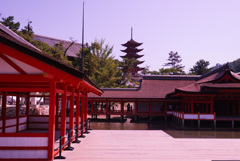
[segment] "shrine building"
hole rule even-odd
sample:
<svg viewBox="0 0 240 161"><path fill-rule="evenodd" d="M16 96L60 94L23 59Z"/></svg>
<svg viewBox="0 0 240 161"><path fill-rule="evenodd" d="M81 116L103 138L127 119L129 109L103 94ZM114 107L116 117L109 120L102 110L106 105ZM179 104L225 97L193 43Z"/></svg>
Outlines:
<svg viewBox="0 0 240 161"><path fill-rule="evenodd" d="M88 114L96 117L98 115L106 115L108 118L115 115L121 115L123 119L125 116L132 116L132 118L148 117L151 119L157 117L165 117L165 121L168 118L175 120L177 125L183 128L189 127L198 128L214 128L212 129L221 128L239 128L240 122L240 76L230 70L229 65L226 64L208 73L201 76L195 75L169 75L147 76L142 76L141 85L137 88L101 88L104 92L101 97L93 94L89 94L89 99Z"/></svg>
<svg viewBox="0 0 240 161"><path fill-rule="evenodd" d="M68 140L65 137L67 128L69 131L70 138L69 143L73 142L72 136L80 136L80 128L86 131L87 121L87 106L88 94L91 93L98 95L102 95L102 90L97 87L86 75L70 66L66 65L59 61L45 54L35 47L13 32L0 23L0 85L0 160L53 160L67 145L64 143ZM36 104L30 101L43 96L48 102L41 104ZM58 149L55 143L61 137L61 145ZM11 102L6 98L12 98ZM68 116L66 113L68 110Z"/></svg>

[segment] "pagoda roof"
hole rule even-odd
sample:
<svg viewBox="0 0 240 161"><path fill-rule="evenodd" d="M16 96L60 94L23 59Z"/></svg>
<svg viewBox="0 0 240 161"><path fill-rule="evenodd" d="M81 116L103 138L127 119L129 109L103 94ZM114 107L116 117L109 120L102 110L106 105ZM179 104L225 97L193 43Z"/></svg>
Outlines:
<svg viewBox="0 0 240 161"><path fill-rule="evenodd" d="M141 43L139 43L135 41L132 39L130 39L127 43L123 44L122 45L122 46L129 47L137 47L143 44Z"/></svg>
<svg viewBox="0 0 240 161"><path fill-rule="evenodd" d="M129 53L124 56L119 56L122 58L129 58L129 59L133 58L137 59L143 57L145 55L139 55L135 53L131 53L130 55Z"/></svg>
<svg viewBox="0 0 240 161"><path fill-rule="evenodd" d="M199 80L194 83L184 87L178 88L176 88L174 92L169 94L168 96L177 96L181 95L181 93L203 94L209 94L218 92L215 90L218 89L240 89L240 76L229 69L227 69L228 65L228 64L219 68L214 71L210 72L212 74L208 74L207 72L207 76L203 76L199 78Z"/></svg>
<svg viewBox="0 0 240 161"><path fill-rule="evenodd" d="M131 47L126 48L125 50L121 50L122 52L129 53L134 53L142 51L144 49L139 49Z"/></svg>
<svg viewBox="0 0 240 161"><path fill-rule="evenodd" d="M145 62L146 61L139 61L135 64L139 65L137 64L141 64Z"/></svg>

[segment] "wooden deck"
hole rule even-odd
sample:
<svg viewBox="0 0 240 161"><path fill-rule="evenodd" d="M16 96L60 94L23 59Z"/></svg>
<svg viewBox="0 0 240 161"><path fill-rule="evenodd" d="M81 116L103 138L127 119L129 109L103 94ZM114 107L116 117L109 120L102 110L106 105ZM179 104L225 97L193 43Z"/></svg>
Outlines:
<svg viewBox="0 0 240 161"><path fill-rule="evenodd" d="M234 161L240 160L240 139L221 139L199 138L195 139L191 138L174 138L167 134L161 130L93 130L90 134L86 134L86 138L82 139L80 144L71 144L75 149L72 151L63 151L62 155L65 156L67 161L131 161L198 161L212 161L216 160L225 161L229 160Z"/></svg>

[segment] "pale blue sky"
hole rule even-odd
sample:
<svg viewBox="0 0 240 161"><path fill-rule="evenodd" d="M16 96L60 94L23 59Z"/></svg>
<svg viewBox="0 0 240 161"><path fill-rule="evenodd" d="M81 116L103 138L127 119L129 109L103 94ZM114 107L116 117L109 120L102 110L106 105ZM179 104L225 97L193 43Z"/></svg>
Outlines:
<svg viewBox="0 0 240 161"><path fill-rule="evenodd" d="M178 52L182 57L182 63L185 67L186 73L199 59L204 59L210 61L210 66L214 66L217 62L221 64L232 61L240 57L240 0L85 0L85 42L89 43L97 39L105 39L105 42L114 46L113 55L121 61L120 55L125 55L120 50L126 49L120 45L130 40L130 35L131 27L133 27L133 39L138 42L143 42L143 45L139 47L144 49L140 54L145 55L140 59L146 62L140 66L144 67L150 64L150 70L158 70L165 63L170 51ZM22 27L26 25L28 20L31 20L33 28L36 34L67 40L72 37L81 44L82 16L82 0L0 0L0 13L2 13L2 17L14 16L16 21L20 22Z"/></svg>

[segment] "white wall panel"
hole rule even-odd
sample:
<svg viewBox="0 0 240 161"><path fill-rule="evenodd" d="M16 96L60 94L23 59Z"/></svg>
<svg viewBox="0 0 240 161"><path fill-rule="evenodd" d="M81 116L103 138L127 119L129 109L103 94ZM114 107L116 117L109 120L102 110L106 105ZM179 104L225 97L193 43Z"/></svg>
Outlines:
<svg viewBox="0 0 240 161"><path fill-rule="evenodd" d="M0 137L0 142L1 142L0 146L15 146L30 147L28 146L33 147L44 147L48 146L48 137Z"/></svg>
<svg viewBox="0 0 240 161"><path fill-rule="evenodd" d="M7 126L16 125L16 121L17 119L15 117L14 119L10 119L6 120L6 124L5 125Z"/></svg>
<svg viewBox="0 0 240 161"><path fill-rule="evenodd" d="M12 126L14 127L9 127L5 129L5 132L8 133L15 133L16 131L16 126Z"/></svg>
<svg viewBox="0 0 240 161"><path fill-rule="evenodd" d="M48 151L46 150L0 150L0 155L2 158L15 159L28 159L32 158L37 159L47 159L48 155Z"/></svg>
<svg viewBox="0 0 240 161"><path fill-rule="evenodd" d="M27 122L27 117L21 117L23 118L19 118L19 124Z"/></svg>

